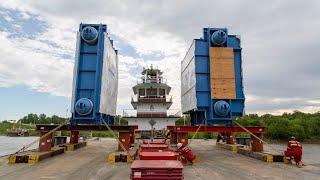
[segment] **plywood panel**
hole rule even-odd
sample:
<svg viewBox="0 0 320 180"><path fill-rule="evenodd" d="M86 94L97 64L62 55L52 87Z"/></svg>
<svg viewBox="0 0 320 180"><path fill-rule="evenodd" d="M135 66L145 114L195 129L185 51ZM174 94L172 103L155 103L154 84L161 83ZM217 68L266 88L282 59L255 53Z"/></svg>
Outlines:
<svg viewBox="0 0 320 180"><path fill-rule="evenodd" d="M235 88L235 79L211 79L211 83L214 87L215 88Z"/></svg>
<svg viewBox="0 0 320 180"><path fill-rule="evenodd" d="M211 79L211 97L214 99L236 99L235 88L235 79Z"/></svg>
<svg viewBox="0 0 320 180"><path fill-rule="evenodd" d="M211 47L210 50L210 70L211 92L211 97L214 99L236 99L235 75L234 72L234 63L233 48L219 48Z"/></svg>
<svg viewBox="0 0 320 180"><path fill-rule="evenodd" d="M234 69L234 60L232 59L212 59L210 62L210 68L211 78L235 78Z"/></svg>
<svg viewBox="0 0 320 180"><path fill-rule="evenodd" d="M210 58L219 59L234 59L234 57L233 48L228 48L214 47L210 47Z"/></svg>

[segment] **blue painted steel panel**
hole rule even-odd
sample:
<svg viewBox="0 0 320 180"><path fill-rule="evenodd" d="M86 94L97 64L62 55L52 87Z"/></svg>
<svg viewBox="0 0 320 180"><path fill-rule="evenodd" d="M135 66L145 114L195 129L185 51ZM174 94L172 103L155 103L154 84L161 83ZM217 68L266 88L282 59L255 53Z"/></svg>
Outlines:
<svg viewBox="0 0 320 180"><path fill-rule="evenodd" d="M182 113L189 113L191 117L191 125L200 124L204 119L206 125L220 124L224 124L231 126L233 117L239 117L243 115L244 109L244 105L245 97L243 92L242 71L242 66L241 47L240 40L237 36L228 34L228 30L225 28L203 28L203 38L194 40L195 42L194 54L195 62L196 91L197 104L195 108ZM211 99L210 72L210 60L209 53L210 47L224 47L233 48L234 56L234 69L235 79L236 95L236 99ZM227 111L220 110L227 107ZM220 109L214 109L219 107Z"/></svg>
<svg viewBox="0 0 320 180"><path fill-rule="evenodd" d="M72 113L71 124L73 125L84 124L101 125L103 118L108 124L113 124L114 119L114 115L107 114L101 113L100 106L101 94L102 74L105 43L106 38L110 39L105 35L107 30L107 26L102 24L80 24L78 35L77 48L74 74L74 78L72 104ZM118 52L113 49L116 54Z"/></svg>
<svg viewBox="0 0 320 180"><path fill-rule="evenodd" d="M198 56L209 56L209 51L205 50L207 49L207 44L204 40L203 42L203 39L196 39L195 46L195 55Z"/></svg>
<svg viewBox="0 0 320 180"><path fill-rule="evenodd" d="M197 61L195 62L196 66L196 73L208 73L210 72L209 63L207 60L208 59L204 56L196 56Z"/></svg>

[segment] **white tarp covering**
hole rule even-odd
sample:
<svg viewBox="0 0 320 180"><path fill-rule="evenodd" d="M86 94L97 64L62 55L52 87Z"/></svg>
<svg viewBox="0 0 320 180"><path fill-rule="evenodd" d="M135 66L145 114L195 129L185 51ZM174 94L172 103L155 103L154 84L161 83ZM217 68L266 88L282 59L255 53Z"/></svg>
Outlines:
<svg viewBox="0 0 320 180"><path fill-rule="evenodd" d="M77 36L76 47L75 58L74 65L73 76L72 93L71 106L71 110L70 108L71 113L74 113L74 109L76 92L77 73L78 65L78 58L79 54L78 51L80 43L80 34L81 33L77 32Z"/></svg>
<svg viewBox="0 0 320 180"><path fill-rule="evenodd" d="M98 112L105 114L114 116L115 114L116 116L117 97L118 85L118 57L106 33L104 33L104 48L103 61L102 74L100 104L100 111Z"/></svg>
<svg viewBox="0 0 320 180"><path fill-rule="evenodd" d="M196 96L196 91L195 87L196 85L195 64L195 42L194 40L184 59L181 64L181 98L182 112L186 112L191 110L196 109L197 105Z"/></svg>

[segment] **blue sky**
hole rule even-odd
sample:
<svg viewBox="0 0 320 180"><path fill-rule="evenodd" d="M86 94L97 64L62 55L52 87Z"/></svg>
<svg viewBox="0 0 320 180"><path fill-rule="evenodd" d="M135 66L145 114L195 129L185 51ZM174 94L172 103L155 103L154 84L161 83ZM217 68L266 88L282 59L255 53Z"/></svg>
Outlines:
<svg viewBox="0 0 320 180"><path fill-rule="evenodd" d="M3 0L0 5L0 72L0 97L3 102L0 106L0 120L9 119L17 119L29 113L43 113L50 115L66 116L66 110L70 108L73 64L74 60L76 33L81 22L88 23L103 23L108 25L108 31L116 47L119 51L119 75L118 114L121 114L123 109L131 109L130 100L132 93L131 87L135 84L142 67L153 64L164 71L164 76L172 87L173 103L172 109L180 109L180 63L194 38L201 38L203 27L228 27L229 33L241 35L243 52L243 69L246 100L246 113L270 113L278 114L296 109L307 112L314 112L320 110L320 80L318 49L320 45L320 36L316 36L320 29L319 19L320 15L319 9L320 5L316 0L305 3L298 1L274 1L270 2L234 1L223 2L219 1L168 1L84 1L80 3L76 1L43 1Z"/></svg>

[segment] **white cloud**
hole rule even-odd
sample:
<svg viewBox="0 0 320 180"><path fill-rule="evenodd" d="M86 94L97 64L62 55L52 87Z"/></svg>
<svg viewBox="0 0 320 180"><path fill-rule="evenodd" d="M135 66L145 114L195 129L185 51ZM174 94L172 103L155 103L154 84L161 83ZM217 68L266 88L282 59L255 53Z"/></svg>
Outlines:
<svg viewBox="0 0 320 180"><path fill-rule="evenodd" d="M8 87L16 85L25 85L31 89L40 92L46 92L58 96L70 96L71 92L71 84L72 76L73 60L65 60L55 54L55 50L46 44L35 40L25 39L8 39L8 33L0 32L0 54L2 54L2 58L0 60L0 70L1 74L0 83L0 87Z"/></svg>
<svg viewBox="0 0 320 180"><path fill-rule="evenodd" d="M13 24L13 25L16 29L20 29L21 31L22 27L22 26L17 24Z"/></svg>
<svg viewBox="0 0 320 180"><path fill-rule="evenodd" d="M268 110L263 110L252 112L253 113L260 115L269 114L278 115L282 115L284 113L292 113L295 109L290 108L286 108L284 109L276 109L272 111ZM319 106L305 106L307 107L302 107L298 109L298 111L306 113L314 113L319 111Z"/></svg>
<svg viewBox="0 0 320 180"><path fill-rule="evenodd" d="M142 65L137 63L144 62L144 60L140 58L135 58L128 56L119 55L119 62L120 66L126 64L126 65L135 66L140 65ZM127 68L126 70L128 70Z"/></svg>
<svg viewBox="0 0 320 180"><path fill-rule="evenodd" d="M20 14L21 18L26 20L30 19L30 15L25 12L20 12Z"/></svg>
<svg viewBox="0 0 320 180"><path fill-rule="evenodd" d="M320 107L320 100L309 100L308 103L313 104L319 105Z"/></svg>
<svg viewBox="0 0 320 180"><path fill-rule="evenodd" d="M4 18L6 21L11 22L14 20L8 15L5 15Z"/></svg>
<svg viewBox="0 0 320 180"><path fill-rule="evenodd" d="M273 114L281 114L285 112L292 112L293 110L297 110L308 113L312 113L316 112L320 110L320 100L318 99L312 99L299 97L283 98L262 96L258 96L249 94L247 95L246 96L246 105L247 109L246 114L255 113L260 115L268 113Z"/></svg>
<svg viewBox="0 0 320 180"><path fill-rule="evenodd" d="M121 38L126 40L131 45L136 48L137 52L141 55L156 55L157 52L163 52L167 56L178 55L185 52L186 45L182 38L173 35L167 32L163 32L159 31L154 32L153 28L148 28L148 26L143 24L129 23L125 23L121 22L116 26L115 30L118 30L118 32L121 32L120 29L131 29L125 33L116 34Z"/></svg>

